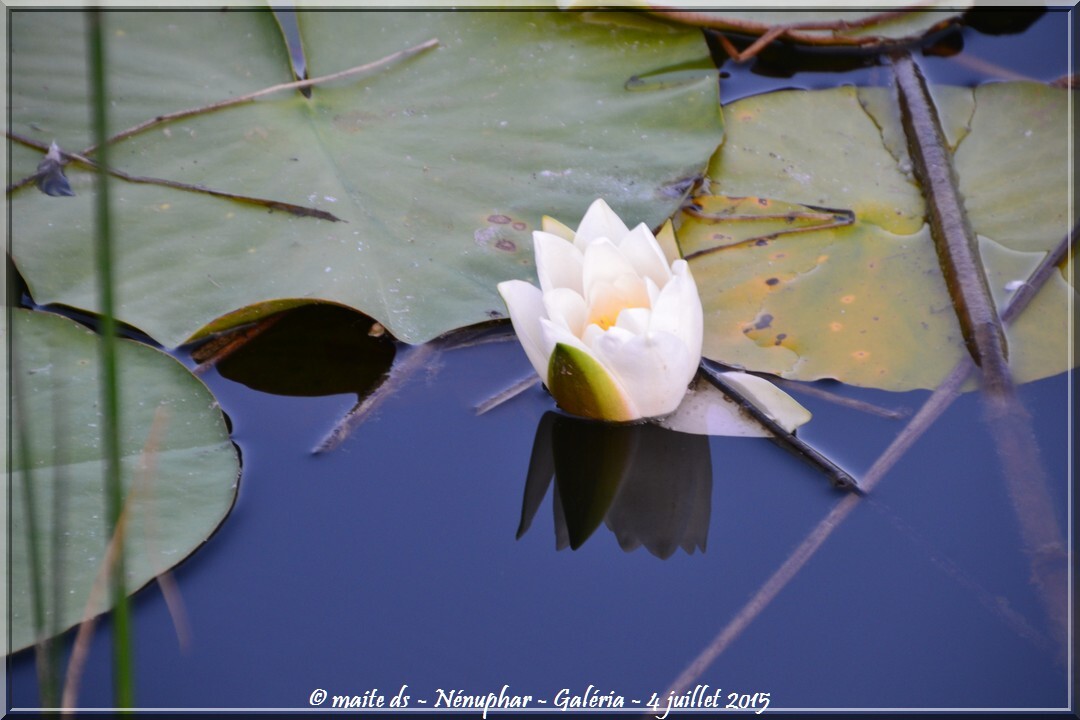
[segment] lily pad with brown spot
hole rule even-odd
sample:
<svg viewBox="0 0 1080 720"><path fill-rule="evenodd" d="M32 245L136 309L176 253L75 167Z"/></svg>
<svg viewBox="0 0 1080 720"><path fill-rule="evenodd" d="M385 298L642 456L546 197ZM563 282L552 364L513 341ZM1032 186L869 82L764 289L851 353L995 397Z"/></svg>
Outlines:
<svg viewBox="0 0 1080 720"><path fill-rule="evenodd" d="M704 355L725 363L800 380L831 378L858 385L893 390L935 387L964 354L963 343L924 216L923 198L911 175L897 109L887 90L841 88L822 91L785 91L745 99L725 107L726 139L709 166L710 198L696 199L697 206L718 205L725 195L744 212L752 206L736 198L761 197L776 203L831 208L852 213L852 224L777 235L775 219L731 219L690 210L677 216L680 248L688 256L703 299L706 325ZM1037 83L1003 83L972 89L939 87L933 90L954 151L954 161L971 222L980 239L983 261L999 307L1068 230L1067 93ZM1029 309L1008 329L1012 369L1018 382L1036 379L1068 370L1068 306L1075 293L1062 272L1046 286Z"/></svg>
<svg viewBox="0 0 1080 720"><path fill-rule="evenodd" d="M375 61L435 38L437 47L369 73L313 87L310 100L294 90L262 97L258 101L176 121L117 143L110 160L125 171L328 210L342 222L303 218L173 189L117 181L112 185L119 318L169 347L297 304L322 301L348 306L376 319L400 340L418 344L453 329L488 319L493 308L504 308L495 285L513 278L535 280L530 233L545 215L576 218L600 196L624 218L656 227L682 202L685 179L699 176L723 136L715 67L643 93L625 89L631 76L690 63L711 63L702 32L640 15L632 26L589 24L576 12L297 12L309 76L317 77ZM112 132L167 113L252 92L293 79L286 48L270 10L107 13ZM12 16L12 130L77 152L90 144L83 14L26 12ZM35 300L97 311L91 231L95 192L90 172L71 166L67 172L77 196L57 201L29 187L11 196L11 253ZM11 173L18 178L34 173L41 155L13 152Z"/></svg>

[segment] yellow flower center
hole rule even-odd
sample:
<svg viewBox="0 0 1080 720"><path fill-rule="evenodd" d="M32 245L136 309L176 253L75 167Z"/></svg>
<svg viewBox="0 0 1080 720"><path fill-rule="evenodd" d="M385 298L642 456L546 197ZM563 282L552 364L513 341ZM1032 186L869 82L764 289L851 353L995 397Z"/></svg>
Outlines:
<svg viewBox="0 0 1080 720"><path fill-rule="evenodd" d="M622 310L632 308L647 308L651 307L647 291L643 281L637 277L624 276L618 282L604 285L595 292L589 310L586 327L590 324L595 324L605 331L615 325Z"/></svg>

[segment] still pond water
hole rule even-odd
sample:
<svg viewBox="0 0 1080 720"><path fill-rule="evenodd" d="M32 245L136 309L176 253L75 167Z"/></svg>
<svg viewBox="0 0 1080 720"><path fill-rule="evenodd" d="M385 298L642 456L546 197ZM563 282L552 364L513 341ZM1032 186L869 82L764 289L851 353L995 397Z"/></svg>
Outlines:
<svg viewBox="0 0 1080 720"><path fill-rule="evenodd" d="M181 649L160 591L150 586L134 599L138 705L153 708L307 708L314 690L357 696L374 689L389 700L406 684L411 707L432 707L440 690L531 695L553 709L559 692L625 695L627 706L666 690L842 497L813 469L766 440L711 438L696 447L696 482L645 489L652 502L688 512L658 532L657 518L630 508L597 529L578 549L555 549L572 513L548 486L538 504L526 481L538 425L553 403L538 387L478 417L475 405L530 372L519 345L503 341L437 352L334 451L315 456L310 451L358 400L354 393L307 397L267 393L227 378L227 366L203 377L230 418L244 466L237 504L219 531L175 573L190 628L190 645ZM797 708L1063 708L1071 702L1069 665L1058 657L1021 543L1016 520L976 394L960 398L736 641L693 681L727 693L770 693L770 710ZM904 424L798 394L815 418L799 435L858 475L865 472ZM1067 13L1047 13L1023 34L990 35L964 29L964 55L992 61L1044 81L1067 73ZM1062 375L1021 387L1021 398L1033 414L1060 526L1068 528L1070 383ZM774 88L888 83L888 69L871 65L774 78L728 63L721 90L725 101ZM79 703L86 708L112 706L107 618L92 643ZM32 708L38 701L32 653L23 652L10 665L9 703ZM933 82L970 85L988 78L955 58L919 58ZM892 394L818 383L830 390L892 408L918 408L929 393ZM635 535L652 545L625 552L619 545ZM517 539L525 504L532 524ZM652 552L660 544L673 551L665 561ZM398 349L398 363L415 350ZM309 366L311 376L332 374Z"/></svg>

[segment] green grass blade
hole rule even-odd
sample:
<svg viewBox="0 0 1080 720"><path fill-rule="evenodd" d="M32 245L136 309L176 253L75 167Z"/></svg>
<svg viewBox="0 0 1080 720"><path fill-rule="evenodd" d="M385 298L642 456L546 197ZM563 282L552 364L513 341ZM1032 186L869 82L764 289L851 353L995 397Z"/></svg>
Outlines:
<svg viewBox="0 0 1080 720"><path fill-rule="evenodd" d="M17 354L13 351L10 365L12 381L11 399L13 416L12 431L18 449L11 470L19 473L22 482L28 551L30 562L30 572L32 601L32 618L35 634L40 641L35 648L36 661L39 684L39 701L43 707L57 707L57 687L51 640L45 626L45 601L43 585L44 567L42 563L41 549L38 542L37 511L28 426L18 380L20 368L17 361Z"/></svg>
<svg viewBox="0 0 1080 720"><path fill-rule="evenodd" d="M96 188L95 230L96 246L95 258L101 316L103 441L106 460L105 480L107 537L113 537L123 508L123 492L120 475L119 410L119 393L116 362L116 324L114 312L111 219L108 175L104 170L110 166L107 139L107 116L108 98L105 73L106 63L103 27L103 13L91 9L87 14L87 24L92 105L92 124L97 151L98 166ZM113 604L113 661L114 699L116 707L132 707L134 703L130 613L125 587L124 541L120 536L114 563L109 574Z"/></svg>

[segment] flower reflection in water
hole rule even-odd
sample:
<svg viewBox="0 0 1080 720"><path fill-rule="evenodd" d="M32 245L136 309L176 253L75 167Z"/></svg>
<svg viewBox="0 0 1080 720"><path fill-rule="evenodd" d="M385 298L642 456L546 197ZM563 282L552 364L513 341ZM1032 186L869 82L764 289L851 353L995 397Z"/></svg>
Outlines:
<svg viewBox="0 0 1080 720"><path fill-rule="evenodd" d="M557 549L580 547L603 522L614 533L625 552L643 545L654 555L665 560L681 547L688 553L705 550L711 509L712 470L708 436L675 432L650 423L618 424L585 420L550 411L544 415L537 429L525 490L518 538L528 530L554 476L553 508Z"/></svg>

